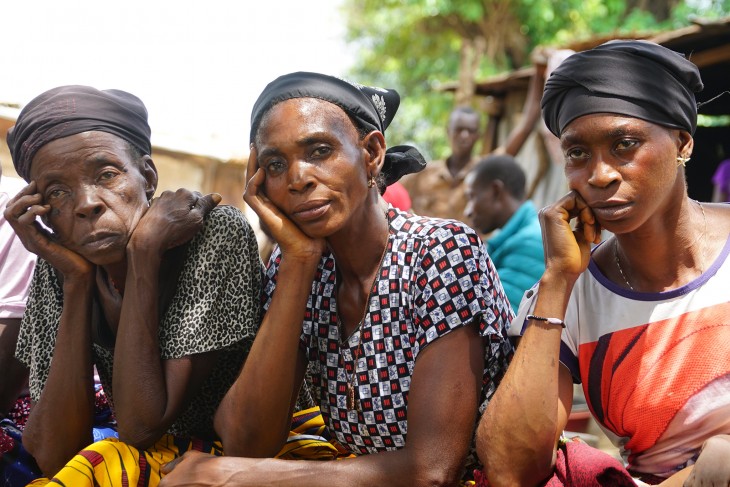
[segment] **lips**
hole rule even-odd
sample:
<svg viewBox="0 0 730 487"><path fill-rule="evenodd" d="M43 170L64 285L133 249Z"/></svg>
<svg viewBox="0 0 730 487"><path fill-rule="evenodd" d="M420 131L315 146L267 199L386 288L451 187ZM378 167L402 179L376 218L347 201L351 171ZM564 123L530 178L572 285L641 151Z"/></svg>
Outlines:
<svg viewBox="0 0 730 487"><path fill-rule="evenodd" d="M108 242L108 241L116 239L117 234L112 232L95 232L90 234L82 240L82 245L87 246L101 246Z"/></svg>
<svg viewBox="0 0 730 487"><path fill-rule="evenodd" d="M617 220L624 217L630 210L633 204L625 201L604 201L593 204L588 204L596 217L601 220L608 221Z"/></svg>
<svg viewBox="0 0 730 487"><path fill-rule="evenodd" d="M299 205L294 208L293 215L297 220L308 221L317 219L324 215L330 209L330 202L327 200L314 200Z"/></svg>

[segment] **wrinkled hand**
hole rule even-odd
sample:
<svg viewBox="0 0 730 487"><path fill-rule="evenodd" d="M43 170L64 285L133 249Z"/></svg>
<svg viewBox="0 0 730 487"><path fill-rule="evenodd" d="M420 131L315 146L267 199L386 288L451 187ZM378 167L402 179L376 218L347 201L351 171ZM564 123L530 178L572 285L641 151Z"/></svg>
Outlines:
<svg viewBox="0 0 730 487"><path fill-rule="evenodd" d="M4 216L28 251L32 252L48 262L55 268L67 279L77 277L90 278L93 274L95 266L80 255L70 250L58 242L53 235L37 221L37 217L46 216L51 210L51 206L43 203L42 194L37 193L37 183L33 181L24 188L13 198L9 201L4 212Z"/></svg>
<svg viewBox="0 0 730 487"><path fill-rule="evenodd" d="M596 220L594 215L583 199L576 192L572 191L552 205L542 209L539 214L545 255L546 270L558 274L577 278L587 267L589 262L591 243L600 243L600 226ZM574 231L570 223L573 218L577 220Z"/></svg>
<svg viewBox="0 0 730 487"><path fill-rule="evenodd" d="M717 435L706 440L703 445L699 456L689 476L684 483L684 487L726 487L730 486L730 435Z"/></svg>
<svg viewBox="0 0 730 487"><path fill-rule="evenodd" d="M262 225L266 227L272 238L278 243L283 255L298 257L305 259L313 259L318 262L325 248L325 242L321 239L313 239L305 234L278 208L271 202L264 192L265 174L264 170L258 167L256 149L252 144L247 169L247 183L244 195L244 200L258 215Z"/></svg>
<svg viewBox="0 0 730 487"><path fill-rule="evenodd" d="M153 200L133 232L128 249L147 249L156 250L161 256L167 250L181 245L192 239L202 227L205 218L208 214L221 200L221 195L213 193L203 196L199 193L179 188L176 192L166 191Z"/></svg>

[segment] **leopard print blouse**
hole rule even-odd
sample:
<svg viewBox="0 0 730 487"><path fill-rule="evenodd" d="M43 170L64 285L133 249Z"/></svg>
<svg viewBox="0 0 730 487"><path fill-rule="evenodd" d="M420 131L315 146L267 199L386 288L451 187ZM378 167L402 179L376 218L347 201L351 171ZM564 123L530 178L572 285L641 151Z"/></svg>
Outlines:
<svg viewBox="0 0 730 487"><path fill-rule="evenodd" d="M211 211L201 231L190 242L174 296L160 323L159 335L161 359L172 359L215 350L221 351L216 365L191 403L167 431L180 437L214 438L212 419L218 405L236 377L251 346L260 321L260 295L263 268L253 230L241 212L234 207L222 206ZM22 323L15 356L30 368L30 391L33 402L38 401L48 376L63 305L63 293L61 284L50 264L39 259L35 272L26 311ZM93 359L113 408L112 378L114 349L93 343Z"/></svg>

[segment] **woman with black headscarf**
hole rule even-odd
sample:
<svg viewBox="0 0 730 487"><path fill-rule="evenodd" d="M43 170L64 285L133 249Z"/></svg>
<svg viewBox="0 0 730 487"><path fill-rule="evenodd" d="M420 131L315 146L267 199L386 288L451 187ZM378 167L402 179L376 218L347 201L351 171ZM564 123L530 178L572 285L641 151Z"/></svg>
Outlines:
<svg viewBox="0 0 730 487"><path fill-rule="evenodd" d="M511 366L481 422L478 435L479 452L491 485L539 485L552 476L550 485L613 485L636 484L691 485L727 485L730 478L730 313L730 207L704 203L688 198L684 168L692 153L697 114L695 94L703 88L698 69L682 55L648 41L614 41L567 58L547 80L542 101L543 117L549 129L560 138L570 193L541 212L547 268L536 288L526 293L509 333L522 336ZM556 444L566 424L573 400L573 382L581 383L593 417L621 450L633 481L619 464L602 478L586 479L589 465L579 463L572 442L556 450ZM599 242L601 228L614 235L593 249L591 244Z"/></svg>
<svg viewBox="0 0 730 487"><path fill-rule="evenodd" d="M245 197L280 244L272 256L264 284L266 314L242 373L222 403L215 420L228 454L244 457L262 457L276 455L287 436L290 410L308 366L314 400L320 406L327 432L355 458L333 462L298 462L244 458L221 458L187 455L162 482L166 486L192 483L196 485L452 485L458 483L466 467L474 468L468 459L477 413L492 395L511 351L502 334L512 315L496 273L473 230L456 221L417 217L387 205L381 195L386 185L423 166L423 159L413 147L397 146L387 150L383 133L397 111L399 100L396 91L366 87L317 73L294 73L280 77L267 86L256 103L252 113L250 176Z"/></svg>
<svg viewBox="0 0 730 487"><path fill-rule="evenodd" d="M213 425L213 413L238 373L258 327L262 268L253 231L239 210L227 206L215 207L221 197L185 191L165 192L153 200L158 180L152 154L146 108L136 96L119 90L100 90L84 86L61 86L41 94L24 107L7 137L16 170L29 184L7 206L4 214L26 247L39 256L15 354L29 368L32 408L23 435L23 443L53 485L84 486L158 485L160 464L189 449L221 453ZM120 440L110 439L91 444L94 415L94 366L113 407Z"/></svg>

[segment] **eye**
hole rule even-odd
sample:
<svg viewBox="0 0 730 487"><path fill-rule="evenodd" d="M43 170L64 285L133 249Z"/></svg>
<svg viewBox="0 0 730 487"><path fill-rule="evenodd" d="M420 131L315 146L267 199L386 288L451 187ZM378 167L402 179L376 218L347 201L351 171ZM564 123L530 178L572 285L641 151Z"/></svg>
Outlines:
<svg viewBox="0 0 730 487"><path fill-rule="evenodd" d="M66 191L62 189L58 188L50 188L46 190L45 195L45 199L48 201L57 200L62 197L66 194Z"/></svg>
<svg viewBox="0 0 730 487"><path fill-rule="evenodd" d="M311 155L314 158L324 158L328 156L332 153L332 148L328 146L320 146L316 147L312 150Z"/></svg>
<svg viewBox="0 0 730 487"><path fill-rule="evenodd" d="M581 148L570 148L565 151L565 155L566 161L576 161L585 159L589 157L589 154Z"/></svg>
<svg viewBox="0 0 730 487"><path fill-rule="evenodd" d="M105 181L106 180L110 180L114 178L118 175L118 171L107 170L105 170L99 174L99 180Z"/></svg>
<svg viewBox="0 0 730 487"><path fill-rule="evenodd" d="M264 162L263 167L267 175L272 176L277 176L283 174L286 170L286 165L284 159L274 158Z"/></svg>
<svg viewBox="0 0 730 487"><path fill-rule="evenodd" d="M634 149L638 145L638 141L631 139L620 139L615 145L615 149L620 151L623 150L627 150Z"/></svg>

